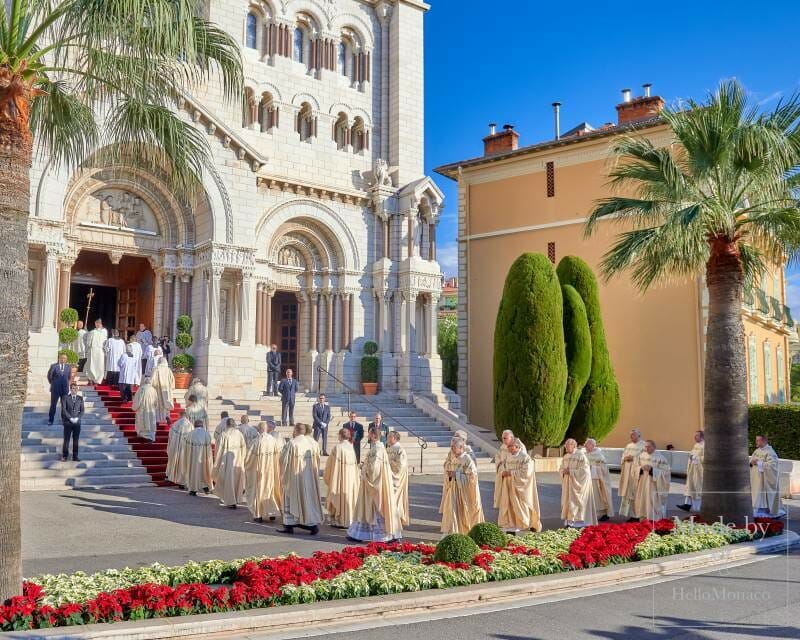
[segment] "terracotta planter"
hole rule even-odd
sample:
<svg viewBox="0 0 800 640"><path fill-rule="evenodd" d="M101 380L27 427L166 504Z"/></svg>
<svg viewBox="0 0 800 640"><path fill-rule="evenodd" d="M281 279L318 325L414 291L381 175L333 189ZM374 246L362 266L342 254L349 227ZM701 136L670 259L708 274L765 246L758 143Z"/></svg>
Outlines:
<svg viewBox="0 0 800 640"><path fill-rule="evenodd" d="M362 382L363 395L372 396L377 394L378 387L378 383L368 383Z"/></svg>
<svg viewBox="0 0 800 640"><path fill-rule="evenodd" d="M180 389L184 390L189 388L192 378L193 374L184 372L182 373L177 372L173 372L175 380L175 385L176 389Z"/></svg>

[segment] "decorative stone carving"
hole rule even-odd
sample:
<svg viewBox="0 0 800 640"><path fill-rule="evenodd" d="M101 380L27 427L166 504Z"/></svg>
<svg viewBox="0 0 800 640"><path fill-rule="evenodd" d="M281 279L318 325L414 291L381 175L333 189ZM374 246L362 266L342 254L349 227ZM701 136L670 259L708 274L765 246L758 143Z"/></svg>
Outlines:
<svg viewBox="0 0 800 640"><path fill-rule="evenodd" d="M397 171L399 167L390 167L386 161L379 157L375 162L373 168L371 186L376 187L387 186L392 187L391 175Z"/></svg>
<svg viewBox="0 0 800 640"><path fill-rule="evenodd" d="M278 251L278 264L293 267L304 267L304 260L300 253L294 248L289 246L285 246Z"/></svg>
<svg viewBox="0 0 800 640"><path fill-rule="evenodd" d="M119 188L105 188L94 192L87 198L78 214L79 225L98 226L108 229L141 232L156 236L159 232L158 222L150 208L138 195Z"/></svg>

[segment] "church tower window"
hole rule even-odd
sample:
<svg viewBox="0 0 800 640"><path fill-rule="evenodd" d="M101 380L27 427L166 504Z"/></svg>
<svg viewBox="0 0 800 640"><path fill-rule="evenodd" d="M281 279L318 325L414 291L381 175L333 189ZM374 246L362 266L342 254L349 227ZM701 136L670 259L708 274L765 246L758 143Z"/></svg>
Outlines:
<svg viewBox="0 0 800 640"><path fill-rule="evenodd" d="M304 48L305 46L305 31L300 27L296 27L294 31L294 36L293 59L298 62L304 62L305 54Z"/></svg>
<svg viewBox="0 0 800 640"><path fill-rule="evenodd" d="M252 49L257 49L258 18L252 12L247 14L246 25L246 47Z"/></svg>

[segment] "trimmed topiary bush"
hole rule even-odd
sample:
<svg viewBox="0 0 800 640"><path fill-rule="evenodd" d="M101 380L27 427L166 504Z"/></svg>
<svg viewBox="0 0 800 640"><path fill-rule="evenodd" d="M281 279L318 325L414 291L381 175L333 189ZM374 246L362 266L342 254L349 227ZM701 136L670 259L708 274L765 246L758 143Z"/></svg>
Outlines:
<svg viewBox="0 0 800 640"><path fill-rule="evenodd" d="M592 355L590 330L585 306L579 293L570 285L562 285L563 303L563 319L568 376L564 401L563 424L566 433L575 408L591 372Z"/></svg>
<svg viewBox="0 0 800 640"><path fill-rule="evenodd" d="M78 322L79 318L77 310L70 308L66 308L61 310L59 317L60 321L65 325L70 326L74 326Z"/></svg>
<svg viewBox="0 0 800 640"><path fill-rule="evenodd" d="M565 256L559 263L557 271L561 284L573 286L584 302L591 337L592 359L591 371L571 418L566 435L573 438L582 443L588 436L600 441L612 430L619 416L621 404L618 385L609 356L602 320L597 281L590 267L581 259L575 256Z"/></svg>
<svg viewBox="0 0 800 640"><path fill-rule="evenodd" d="M179 333L190 333L193 326L193 322L191 317L187 315L179 315L176 321L176 326Z"/></svg>
<svg viewBox="0 0 800 640"><path fill-rule="evenodd" d="M499 527L496 523L485 522L474 525L467 535L479 546L488 546L493 548L498 547L505 547L508 541L507 536Z"/></svg>
<svg viewBox="0 0 800 640"><path fill-rule="evenodd" d="M195 364L193 356L185 353L181 353L173 356L172 366L173 370L180 372L191 372Z"/></svg>
<svg viewBox="0 0 800 640"><path fill-rule="evenodd" d="M564 342L562 290L553 266L546 256L538 253L525 253L514 261L507 276L497 316L494 338L494 423L498 438L504 429L512 429L528 447L538 444L557 446L561 444L565 430L563 422L563 404L567 381L567 365Z"/></svg>
<svg viewBox="0 0 800 640"><path fill-rule="evenodd" d="M185 350L191 347L193 343L193 339L190 333L181 332L176 336L175 341L176 346L180 349Z"/></svg>
<svg viewBox="0 0 800 640"><path fill-rule="evenodd" d="M377 353L379 348L377 343L373 341L365 341L363 348L363 353L366 355L373 355Z"/></svg>
<svg viewBox="0 0 800 640"><path fill-rule="evenodd" d="M780 458L796 460L800 460L800 441L797 436L800 432L800 405L785 404L781 405L752 405L748 407L749 435L749 447L751 451L755 448L755 435L765 435Z"/></svg>
<svg viewBox="0 0 800 640"><path fill-rule="evenodd" d="M433 559L437 562L462 563L471 564L473 557L481 551L473 539L467 535L455 533L446 536L440 540L436 547Z"/></svg>
<svg viewBox="0 0 800 640"><path fill-rule="evenodd" d="M61 344L65 345L69 345L75 341L78 337L78 333L77 330L71 327L65 327L59 330L59 340Z"/></svg>
<svg viewBox="0 0 800 640"><path fill-rule="evenodd" d="M379 359L375 356L371 355L367 355L361 358L361 382L370 383L378 383L378 377Z"/></svg>
<svg viewBox="0 0 800 640"><path fill-rule="evenodd" d="M70 349L63 349L58 352L59 358L63 353L67 358L67 363L71 365L77 365L79 360L78 354L74 351Z"/></svg>

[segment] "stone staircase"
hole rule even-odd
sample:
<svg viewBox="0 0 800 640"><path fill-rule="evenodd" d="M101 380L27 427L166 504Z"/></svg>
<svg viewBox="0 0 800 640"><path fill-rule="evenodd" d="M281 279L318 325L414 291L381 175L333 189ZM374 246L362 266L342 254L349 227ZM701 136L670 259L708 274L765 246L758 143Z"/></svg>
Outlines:
<svg viewBox="0 0 800 640"><path fill-rule="evenodd" d="M366 427L377 411L381 411L385 422L400 433L402 446L406 449L411 473L440 474L449 449L452 434L448 428L412 405L393 395L381 394L375 396L351 395L349 407L358 414L358 421ZM285 438L291 435L291 427L280 425L281 403L278 397L263 397L259 400L246 400L210 399L208 410L210 424L209 429L213 431L219 421L220 411L227 411L238 423L240 416L246 413L254 426L259 420L273 419L279 424L278 430ZM332 410L332 418L328 433L328 452L338 440L337 430L348 420L348 397L343 394L326 394ZM312 407L316 400L316 395L298 394L294 414L296 422L312 423ZM489 455L474 447L480 473L494 473L494 466ZM420 457L420 442L414 434L418 434L428 443ZM327 459L323 457L323 467ZM181 394L179 401L184 401Z"/></svg>
<svg viewBox="0 0 800 640"><path fill-rule="evenodd" d="M153 482L122 433L112 421L111 417L97 393L90 387L83 386L80 391L84 397L86 411L83 418L80 439L79 462L61 462L61 450L63 438L63 429L58 411L53 425L48 425L49 392L29 395L24 409L22 425L21 489L25 491L40 490L58 490L67 488L98 489L145 486L152 486Z"/></svg>

